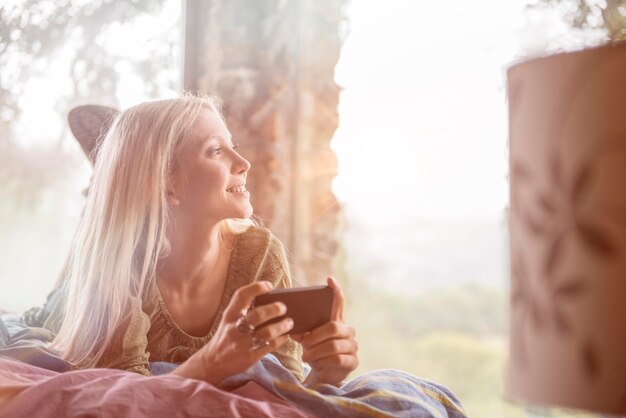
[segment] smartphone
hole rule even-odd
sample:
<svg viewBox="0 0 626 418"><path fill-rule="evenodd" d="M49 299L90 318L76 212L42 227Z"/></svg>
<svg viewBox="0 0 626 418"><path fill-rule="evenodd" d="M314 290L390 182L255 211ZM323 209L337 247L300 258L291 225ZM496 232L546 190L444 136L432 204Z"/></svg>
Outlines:
<svg viewBox="0 0 626 418"><path fill-rule="evenodd" d="M284 289L277 289L262 295L256 297L253 303L253 307L259 306L279 301L285 304L287 308L286 314L282 316L266 322L260 326L268 325L279 321L287 317L293 318L294 326L289 333L300 333L310 331L330 321L331 317L334 294L333 289L326 285L320 286L303 287Z"/></svg>

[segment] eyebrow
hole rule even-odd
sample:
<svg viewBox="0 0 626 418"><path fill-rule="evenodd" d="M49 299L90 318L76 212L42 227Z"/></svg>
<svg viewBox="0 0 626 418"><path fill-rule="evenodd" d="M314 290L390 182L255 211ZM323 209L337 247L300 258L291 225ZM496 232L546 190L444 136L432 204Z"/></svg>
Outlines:
<svg viewBox="0 0 626 418"><path fill-rule="evenodd" d="M228 135L228 137L225 137L221 135L216 134L212 134L204 137L201 140L203 143L208 141L212 139L222 139L232 142L232 134Z"/></svg>

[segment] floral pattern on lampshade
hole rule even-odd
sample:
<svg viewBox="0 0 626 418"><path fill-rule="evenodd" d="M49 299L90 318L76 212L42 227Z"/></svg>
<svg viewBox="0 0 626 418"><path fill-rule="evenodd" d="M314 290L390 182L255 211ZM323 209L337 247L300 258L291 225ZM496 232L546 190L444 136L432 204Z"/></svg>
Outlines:
<svg viewBox="0 0 626 418"><path fill-rule="evenodd" d="M601 258L607 263L619 257L619 249L610 229L595 222L593 217L584 212L582 203L589 191L593 187L595 164L601 163L603 155L623 152L626 156L626 141L616 141L593 155L591 159L581 164L569 179L563 171L560 155L552 153L550 159L546 185L533 178L530 170L518 161L512 161L511 183L516 185L511 189L519 193L521 189L529 189L528 200L518 198L514 195L512 215L520 218L521 223L527 232L546 244L540 267L542 285L549 296L545 304L541 305L529 284L531 280L523 254L519 252L512 255L511 275L512 281L511 303L513 309L521 309L523 317L520 321L528 321L536 331L544 331L548 328L565 338L572 336L573 321L564 311L563 306L584 296L588 289L586 283L590 280L578 274L560 274L559 264L563 262L568 241L576 240L588 249L588 256ZM581 360L588 377L593 378L598 374L600 365L592 340L584 338L578 342ZM519 352L514 354L514 360L527 361L524 345L524 324L513 337L520 343L514 345ZM605 215L610 215L616 206L607 206ZM614 217L615 228L619 228L618 218Z"/></svg>
<svg viewBox="0 0 626 418"><path fill-rule="evenodd" d="M510 157L510 207L509 214L511 277L510 320L510 357L507 371L506 390L513 399L539 404L550 404L611 414L626 414L626 76L626 43L567 53L563 53L520 62L508 70Z"/></svg>

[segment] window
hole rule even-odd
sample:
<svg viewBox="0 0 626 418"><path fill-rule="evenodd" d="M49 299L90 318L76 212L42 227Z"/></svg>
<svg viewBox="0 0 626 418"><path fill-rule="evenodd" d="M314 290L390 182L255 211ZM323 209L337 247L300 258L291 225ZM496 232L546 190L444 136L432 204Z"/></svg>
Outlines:
<svg viewBox="0 0 626 418"><path fill-rule="evenodd" d="M52 1L30 2L26 6L13 1L1 9L3 26L0 41L0 93L0 131L0 267L0 289L11 289L0 292L0 307L10 311L20 312L43 303L62 267L84 202L82 192L88 185L91 169L78 144L70 133L65 119L68 111L75 105L89 103L107 104L123 108L141 101L178 95L180 82L180 2L173 0L160 1L114 2L68 2L61 5Z"/></svg>

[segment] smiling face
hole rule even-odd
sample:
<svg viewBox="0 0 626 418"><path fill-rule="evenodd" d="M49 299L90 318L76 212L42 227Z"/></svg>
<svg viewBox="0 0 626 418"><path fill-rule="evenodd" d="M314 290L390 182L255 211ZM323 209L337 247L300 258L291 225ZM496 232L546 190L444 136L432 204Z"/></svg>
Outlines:
<svg viewBox="0 0 626 418"><path fill-rule="evenodd" d="M182 142L177 153L175 168L172 178L170 190L176 202L174 210L200 222L216 223L229 218L248 218L253 214L249 193L245 187L247 173L250 168L250 163L240 156L232 142L231 134L218 114L208 109L203 109L193 125L190 136Z"/></svg>

